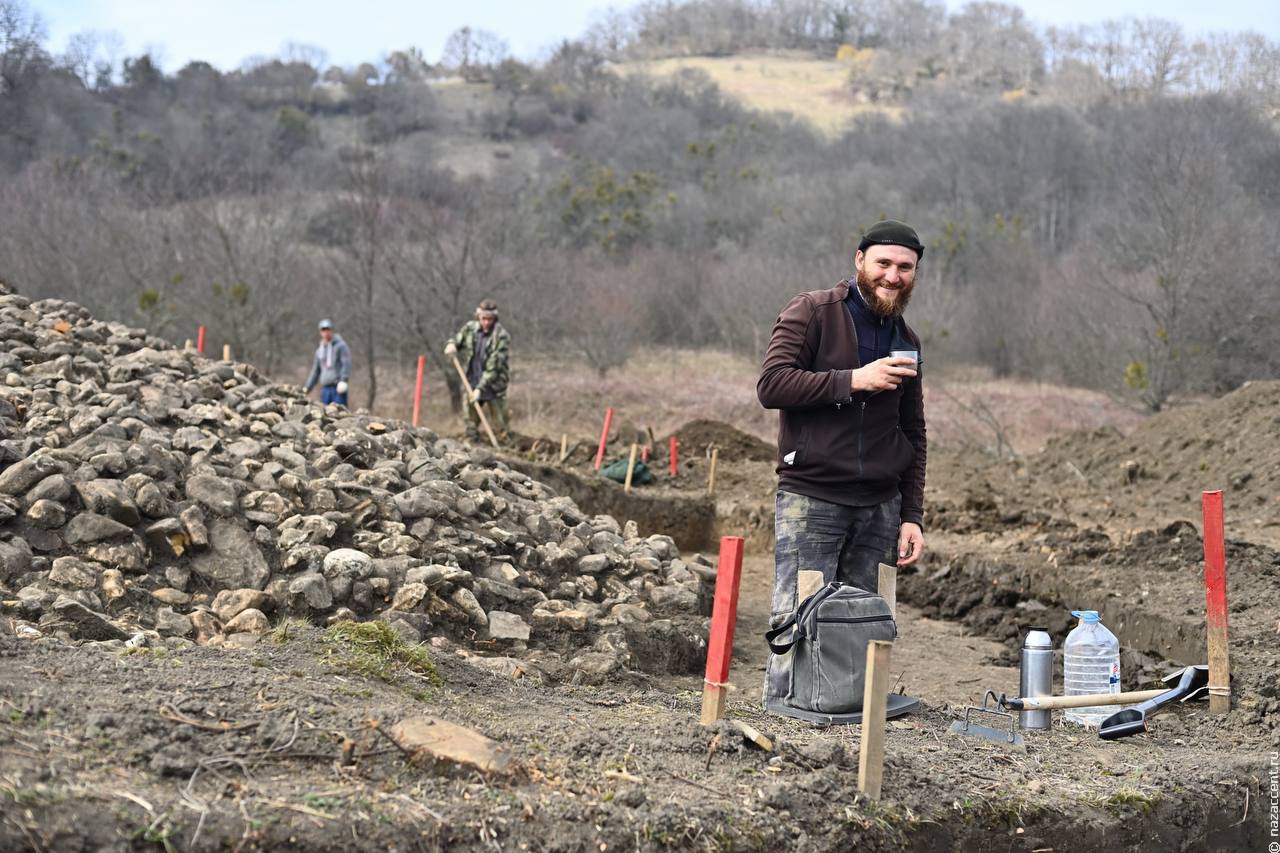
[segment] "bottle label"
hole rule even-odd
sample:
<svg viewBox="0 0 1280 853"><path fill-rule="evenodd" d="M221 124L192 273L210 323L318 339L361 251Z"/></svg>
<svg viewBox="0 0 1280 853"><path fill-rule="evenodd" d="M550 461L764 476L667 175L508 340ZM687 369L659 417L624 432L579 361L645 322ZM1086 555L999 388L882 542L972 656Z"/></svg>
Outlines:
<svg viewBox="0 0 1280 853"><path fill-rule="evenodd" d="M1120 666L1118 660L1112 664L1109 680L1109 693L1120 693Z"/></svg>

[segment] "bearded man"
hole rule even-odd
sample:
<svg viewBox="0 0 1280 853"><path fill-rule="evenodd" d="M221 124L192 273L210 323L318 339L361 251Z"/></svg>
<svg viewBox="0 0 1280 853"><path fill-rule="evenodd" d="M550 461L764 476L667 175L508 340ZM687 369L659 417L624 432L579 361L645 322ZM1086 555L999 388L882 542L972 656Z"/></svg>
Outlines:
<svg viewBox="0 0 1280 853"><path fill-rule="evenodd" d="M866 229L854 258L856 277L833 288L799 294L786 305L775 323L756 390L765 408L780 410L775 527L775 579L770 628L784 624L799 604L800 572L821 572L822 585L836 581L876 592L880 561L906 566L918 561L925 546L922 532L926 453L919 337L903 319L924 250L915 230L900 221L884 220ZM766 707L787 694L788 666L781 656L770 654L764 693Z"/></svg>

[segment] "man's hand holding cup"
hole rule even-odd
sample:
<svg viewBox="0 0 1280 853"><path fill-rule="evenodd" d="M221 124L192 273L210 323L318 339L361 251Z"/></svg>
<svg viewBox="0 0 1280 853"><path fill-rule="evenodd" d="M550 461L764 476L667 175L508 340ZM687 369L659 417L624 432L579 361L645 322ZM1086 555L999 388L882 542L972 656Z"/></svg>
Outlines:
<svg viewBox="0 0 1280 853"><path fill-rule="evenodd" d="M852 371L851 380L851 392L867 391L871 392L893 390L905 379L917 376L915 368L917 359L902 355L892 355L877 360Z"/></svg>

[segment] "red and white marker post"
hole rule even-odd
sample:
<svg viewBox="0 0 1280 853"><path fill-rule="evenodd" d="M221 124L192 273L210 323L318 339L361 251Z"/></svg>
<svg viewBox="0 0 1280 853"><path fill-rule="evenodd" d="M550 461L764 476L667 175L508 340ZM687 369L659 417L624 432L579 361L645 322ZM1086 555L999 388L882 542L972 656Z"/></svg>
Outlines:
<svg viewBox="0 0 1280 853"><path fill-rule="evenodd" d="M725 536L721 540L706 669L700 722L705 725L723 718L728 688L728 679L730 667L744 547L743 537Z"/></svg>
<svg viewBox="0 0 1280 853"><path fill-rule="evenodd" d="M205 325L199 325L198 330L196 348L198 353L203 354L205 351L205 347L206 329Z"/></svg>
<svg viewBox="0 0 1280 853"><path fill-rule="evenodd" d="M677 460L677 455L678 441L675 435L672 435L669 440L669 455L670 475L676 478L678 469Z"/></svg>
<svg viewBox="0 0 1280 853"><path fill-rule="evenodd" d="M607 438L612 423L614 411L612 407L607 407L605 415L602 430L597 452L594 463L594 470L598 472L601 468L607 444Z"/></svg>
<svg viewBox="0 0 1280 853"><path fill-rule="evenodd" d="M425 355L419 355L417 362L417 367L412 417L411 425L415 427L419 426L420 411L423 389L425 365Z"/></svg>
<svg viewBox="0 0 1280 853"><path fill-rule="evenodd" d="M1221 490L1202 492L1206 601L1206 617L1209 673L1209 690L1210 713L1216 715L1227 714L1230 709L1230 673L1228 643L1228 613L1226 599L1224 524L1223 509L1223 494Z"/></svg>

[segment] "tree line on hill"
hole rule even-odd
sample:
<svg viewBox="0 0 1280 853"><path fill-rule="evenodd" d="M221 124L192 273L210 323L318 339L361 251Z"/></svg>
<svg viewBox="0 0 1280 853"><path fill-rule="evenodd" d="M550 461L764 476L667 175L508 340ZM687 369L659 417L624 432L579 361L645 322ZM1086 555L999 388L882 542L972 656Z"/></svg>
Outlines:
<svg viewBox="0 0 1280 853"><path fill-rule="evenodd" d="M56 55L23 0L0 0L0 276L33 296L62 296L181 342L205 322L214 338L283 379L299 379L318 317L333 316L362 363L364 403L376 404L380 368L397 369L424 351L452 388L452 368L438 356L444 339L485 295L498 300L520 350L583 360L604 374L641 345L717 347L759 356L777 311L790 295L847 277L860 230L884 215L914 222L928 246L910 315L934 364L977 364L996 373L1108 389L1157 410L1177 393L1221 391L1276 372L1280 187L1280 47L1248 32L1191 38L1166 21L1134 21L1040 32L1012 5L975 2L951 15L939 4L909 0L651 3L601 16L589 31L535 64L512 59L497 35L467 28L452 34L438 63L411 47L350 69L330 66L320 51L296 45L228 72L198 61L168 72L146 55L113 59L108 38L81 36ZM850 94L873 104L834 138L786 115L752 112L692 69L659 79L634 71L632 59L773 49L802 50L848 62Z"/></svg>

